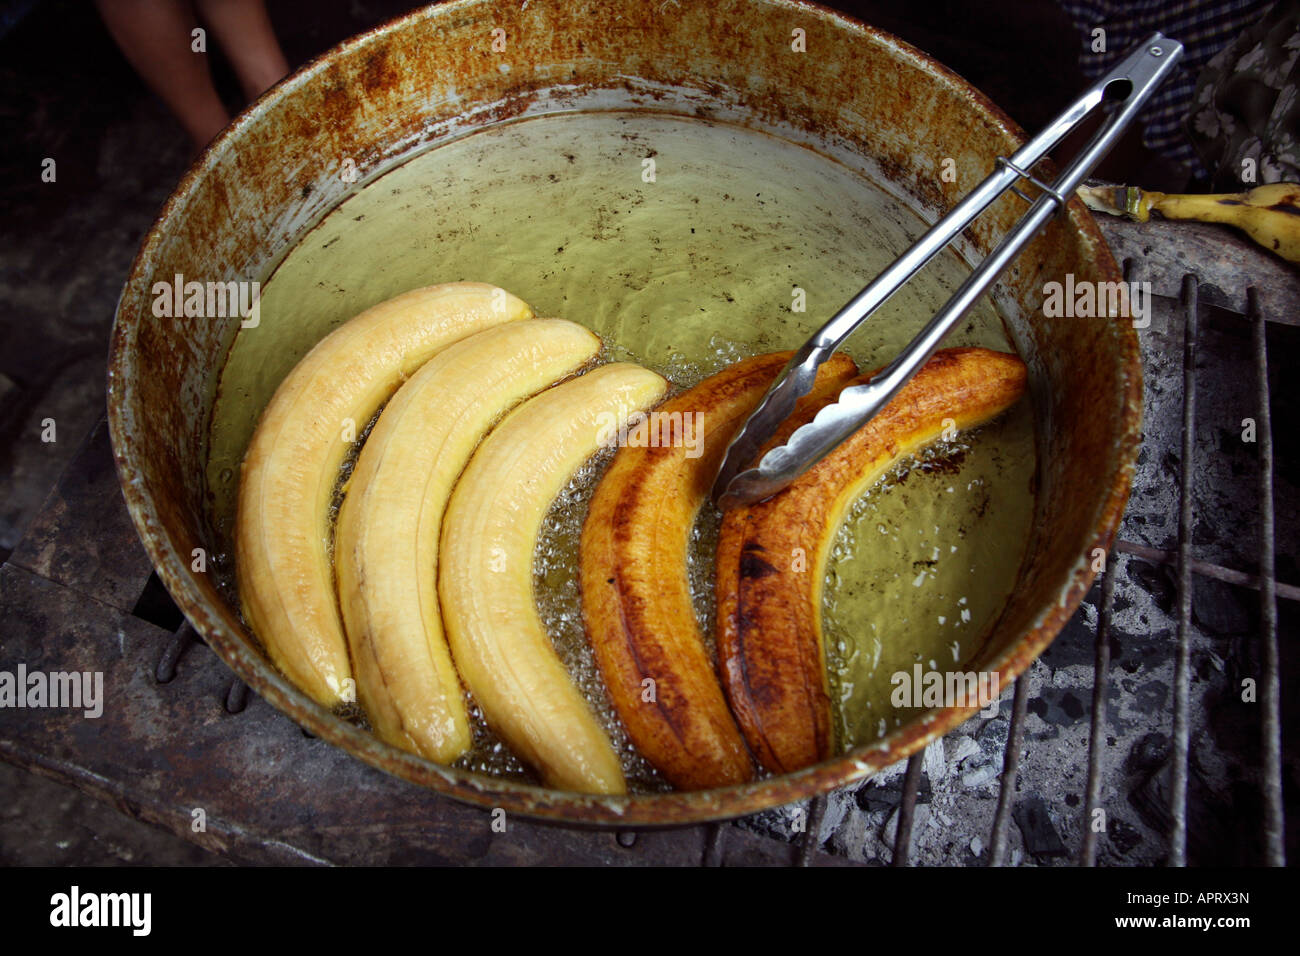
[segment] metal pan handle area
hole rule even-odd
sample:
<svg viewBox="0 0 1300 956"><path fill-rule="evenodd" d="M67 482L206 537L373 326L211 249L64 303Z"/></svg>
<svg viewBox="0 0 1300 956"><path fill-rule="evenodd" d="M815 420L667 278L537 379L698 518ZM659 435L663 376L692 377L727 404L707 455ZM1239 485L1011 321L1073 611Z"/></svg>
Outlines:
<svg viewBox="0 0 1300 956"><path fill-rule="evenodd" d="M996 169L906 251L838 311L797 352L730 443L713 487L713 499L723 509L757 502L782 490L868 421L916 374L950 331L1027 244L1064 206L1084 179L1115 144L1146 101L1170 73L1183 51L1182 45L1156 33L1130 51L1114 69L1087 89L1078 99L1010 158L998 157ZM823 408L813 420L795 431L785 444L770 449L754 467L745 468L812 386L817 370L878 307L1010 188L1031 203L1030 208L895 360L867 383L843 390L836 402ZM1105 122L1052 185L1034 178L1032 168L1104 103L1113 106ZM1042 190L1033 201L1015 186L1023 178Z"/></svg>

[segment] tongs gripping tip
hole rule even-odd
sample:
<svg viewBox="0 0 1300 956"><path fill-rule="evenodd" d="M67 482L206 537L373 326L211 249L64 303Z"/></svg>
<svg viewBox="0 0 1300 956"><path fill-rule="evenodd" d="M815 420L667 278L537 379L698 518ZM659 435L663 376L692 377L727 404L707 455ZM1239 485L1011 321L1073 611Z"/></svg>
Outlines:
<svg viewBox="0 0 1300 956"><path fill-rule="evenodd" d="M1091 86L1060 115L1009 158L998 156L994 171L833 316L795 354L730 443L713 487L714 501L722 508L753 503L775 494L831 452L842 441L872 418L917 372L961 318L1052 216L1065 208L1067 200L1114 143L1152 93L1168 75L1182 53L1182 45L1156 33L1128 53L1114 69ZM845 389L810 422L795 430L786 442L767 451L755 465L746 468L804 395L810 392L819 367L880 306L1009 188L1031 203L1030 208L895 360L866 383ZM1115 109L1091 140L1050 186L1031 175L1033 167L1105 101L1115 104ZM1014 186L1023 179L1037 185L1042 193L1033 200Z"/></svg>

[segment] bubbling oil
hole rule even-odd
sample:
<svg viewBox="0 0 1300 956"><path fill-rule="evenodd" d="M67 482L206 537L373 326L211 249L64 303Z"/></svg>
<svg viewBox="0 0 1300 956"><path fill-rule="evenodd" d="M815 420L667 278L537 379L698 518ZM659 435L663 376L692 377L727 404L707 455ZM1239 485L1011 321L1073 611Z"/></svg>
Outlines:
<svg viewBox="0 0 1300 956"><path fill-rule="evenodd" d="M796 347L925 230L925 221L863 174L804 146L740 126L648 111L553 114L492 126L418 155L360 189L329 213L289 251L263 285L260 325L238 332L221 375L208 441L208 518L220 555L215 567L227 593L233 593L231 546L239 465L261 411L290 369L322 337L365 308L417 286L459 280L488 281L521 296L541 315L555 315L586 325L603 338L607 360L638 362L685 388L746 356ZM888 733L912 713L890 707L890 675L917 662L944 670L978 654L1016 578L1027 538L1035 463L1032 414L1024 403L1002 419L902 466L867 492L839 529L827 570L824 627L840 745L846 749ZM547 515L534 566L538 608L561 658L611 736L633 790L654 792L667 786L632 746L613 712L583 632L577 587L578 543L588 500L608 461L608 452L581 468ZM883 365L905 345L970 272L964 261L946 250L883 306L846 346L863 370ZM719 517L707 504L692 533L689 576L696 613L713 653L713 557ZM473 709L475 747L458 765L481 772L528 780L528 773ZM1000 316L984 299L945 343L1011 350Z"/></svg>

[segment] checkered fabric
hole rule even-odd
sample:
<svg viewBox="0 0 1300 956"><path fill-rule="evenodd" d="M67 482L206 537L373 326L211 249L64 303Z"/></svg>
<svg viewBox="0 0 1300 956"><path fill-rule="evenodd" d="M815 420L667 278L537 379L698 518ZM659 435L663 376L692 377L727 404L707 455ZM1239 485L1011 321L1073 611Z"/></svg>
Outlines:
<svg viewBox="0 0 1300 956"><path fill-rule="evenodd" d="M1209 61L1235 39L1241 31L1264 16L1275 0L1058 0L1080 34L1079 64L1088 78L1097 79L1111 69L1128 50L1156 30L1184 45L1185 53L1173 75L1154 94L1137 120L1143 127L1143 144L1173 161L1190 166L1200 165L1184 127L1191 110L1198 77ZM1105 29L1105 52L1093 52L1094 29Z"/></svg>

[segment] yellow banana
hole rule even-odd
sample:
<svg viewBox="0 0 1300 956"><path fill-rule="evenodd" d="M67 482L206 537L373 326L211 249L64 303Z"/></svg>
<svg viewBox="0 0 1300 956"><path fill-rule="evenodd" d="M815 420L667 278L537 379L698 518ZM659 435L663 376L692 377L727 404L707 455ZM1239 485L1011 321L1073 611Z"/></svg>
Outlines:
<svg viewBox="0 0 1300 956"><path fill-rule="evenodd" d="M339 599L356 674L358 699L380 738L440 763L449 763L470 747L471 733L461 686L444 636L437 592L438 545L444 510L456 481L483 435L512 406L593 360L601 348L599 338L581 326L559 319L539 319L489 328L444 349L421 368L394 394L369 435L348 484L336 527L335 560Z"/></svg>
<svg viewBox="0 0 1300 956"><path fill-rule="evenodd" d="M503 290L484 283L453 283L414 290L368 309L321 340L289 373L262 415L242 464L235 536L237 585L245 618L275 664L304 692L327 707L350 698L351 670L336 597L330 555L330 508L339 472L353 442L403 379L445 346L491 326L533 317L528 305Z"/></svg>
<svg viewBox="0 0 1300 956"><path fill-rule="evenodd" d="M444 519L439 572L439 592L447 636L457 668L491 726L551 787L593 793L624 794L626 785L617 755L583 697L570 679L540 622L533 595L533 564L537 538L548 507L580 465L595 452L617 424L660 399L668 385L660 376L632 364L605 365L542 393L513 411L485 438L454 488Z"/></svg>
<svg viewBox="0 0 1300 956"><path fill-rule="evenodd" d="M1130 187L1081 187L1079 192L1090 208L1124 216L1138 222L1146 222L1153 211L1170 220L1190 220L1228 224L1242 230L1260 245L1295 263L1300 263L1300 183L1277 183L1259 186L1245 193L1196 195L1184 194L1169 194Z"/></svg>
<svg viewBox="0 0 1300 956"><path fill-rule="evenodd" d="M581 540L581 576L584 622L611 700L637 749L678 789L702 789L741 783L754 777L751 758L724 698L695 617L688 582L688 549L696 516L707 496L728 442L790 358L791 352L752 357L730 366L660 406L654 414L661 425L648 431L655 441L621 448L592 497ZM841 353L819 369L816 395L832 385L840 387L857 371L851 359Z"/></svg>
<svg viewBox="0 0 1300 956"><path fill-rule="evenodd" d="M718 670L733 711L751 749L764 767L775 773L791 772L829 757L832 750L831 713L821 629L822 597L828 549L848 505L898 461L940 437L948 419L961 430L991 419L1019 399L1026 385L1026 368L1017 356L976 348L940 350L877 416L782 492L758 504L725 512L720 532L716 568ZM869 381L873 372L848 384Z"/></svg>

